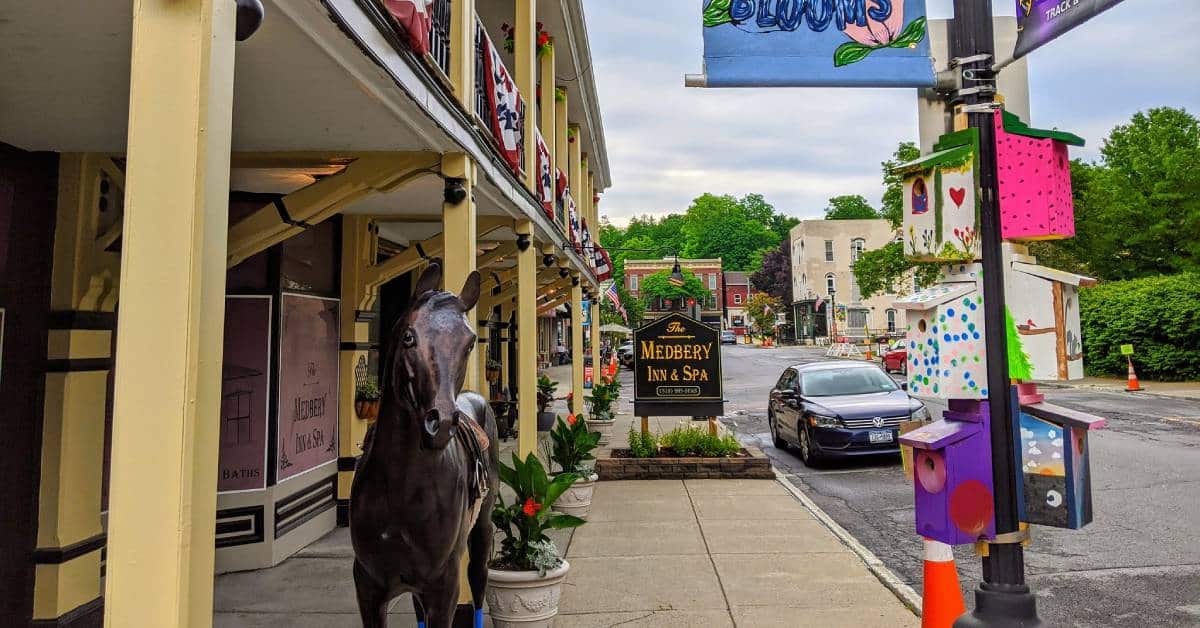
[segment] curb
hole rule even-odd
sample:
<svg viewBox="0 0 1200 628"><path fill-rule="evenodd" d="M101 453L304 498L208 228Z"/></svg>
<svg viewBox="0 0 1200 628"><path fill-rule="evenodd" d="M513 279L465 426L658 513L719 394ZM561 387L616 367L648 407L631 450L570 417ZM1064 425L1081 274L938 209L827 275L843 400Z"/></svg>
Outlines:
<svg viewBox="0 0 1200 628"><path fill-rule="evenodd" d="M773 469L777 480L813 514L815 518L831 531L836 537L850 548L866 565L869 570L887 588L915 615L921 616L922 602L921 596L911 587L905 583L872 552L835 521L810 498L777 469Z"/></svg>
<svg viewBox="0 0 1200 628"><path fill-rule="evenodd" d="M1138 391L1128 391L1121 389L1103 386L1086 384L1070 384L1058 383L1036 382L1040 388L1063 390L1093 391L1117 394L1127 393L1131 395L1146 396L1171 400L1200 401L1200 395L1184 394L1174 394L1158 392L1152 392L1145 389Z"/></svg>

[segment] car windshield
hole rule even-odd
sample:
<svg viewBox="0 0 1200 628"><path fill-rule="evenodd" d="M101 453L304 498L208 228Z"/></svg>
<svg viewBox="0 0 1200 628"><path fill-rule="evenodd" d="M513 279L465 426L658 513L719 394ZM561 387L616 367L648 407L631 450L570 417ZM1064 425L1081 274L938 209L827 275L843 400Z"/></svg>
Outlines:
<svg viewBox="0 0 1200 628"><path fill-rule="evenodd" d="M897 386L892 379L876 368L847 368L834 370L822 370L803 373L801 391L804 396L818 397L865 394L896 391Z"/></svg>

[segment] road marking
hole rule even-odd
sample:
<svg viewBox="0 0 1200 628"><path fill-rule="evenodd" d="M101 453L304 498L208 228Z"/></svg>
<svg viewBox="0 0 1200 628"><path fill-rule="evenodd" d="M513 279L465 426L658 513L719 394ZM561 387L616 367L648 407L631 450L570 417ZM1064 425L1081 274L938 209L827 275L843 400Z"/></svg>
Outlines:
<svg viewBox="0 0 1200 628"><path fill-rule="evenodd" d="M921 596L890 569L870 550L834 520L818 505L788 479L786 475L773 467L777 480L813 514L815 518L828 528L831 532L850 548L866 565L869 570L911 611L917 616L921 615L922 601Z"/></svg>
<svg viewBox="0 0 1200 628"><path fill-rule="evenodd" d="M1169 416L1161 418L1166 421L1182 423L1193 426L1200 427L1200 417Z"/></svg>

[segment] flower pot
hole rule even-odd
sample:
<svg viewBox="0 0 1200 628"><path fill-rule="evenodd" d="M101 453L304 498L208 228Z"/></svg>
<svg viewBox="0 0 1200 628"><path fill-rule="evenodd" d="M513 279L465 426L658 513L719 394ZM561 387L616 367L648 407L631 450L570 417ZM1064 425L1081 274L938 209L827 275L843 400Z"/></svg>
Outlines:
<svg viewBox="0 0 1200 628"><path fill-rule="evenodd" d="M548 412L542 412L538 414L537 425L537 431L544 432L550 431L554 427L556 419L556 414L553 412L546 411Z"/></svg>
<svg viewBox="0 0 1200 628"><path fill-rule="evenodd" d="M540 576L537 571L513 571L488 569L489 578L485 596L493 625L497 628L519 627L526 628L550 628L558 611L558 605L561 594L561 585L569 568L569 563L565 559L558 567L547 572L545 576Z"/></svg>
<svg viewBox="0 0 1200 628"><path fill-rule="evenodd" d="M613 425L615 421L613 418L595 418L597 419L587 418L586 423L589 431L601 434L597 445L603 446L608 444L610 440Z"/></svg>
<svg viewBox="0 0 1200 628"><path fill-rule="evenodd" d="M374 421L378 416L380 405L380 400L377 399L373 400L355 400L355 412L357 417L362 420L369 421Z"/></svg>
<svg viewBox="0 0 1200 628"><path fill-rule="evenodd" d="M552 506L553 511L582 518L586 518L589 512L598 475L593 474L586 478L578 480L567 489Z"/></svg>
<svg viewBox="0 0 1200 628"><path fill-rule="evenodd" d="M495 382L499 379L500 375L500 370L485 370L485 377L488 382Z"/></svg>

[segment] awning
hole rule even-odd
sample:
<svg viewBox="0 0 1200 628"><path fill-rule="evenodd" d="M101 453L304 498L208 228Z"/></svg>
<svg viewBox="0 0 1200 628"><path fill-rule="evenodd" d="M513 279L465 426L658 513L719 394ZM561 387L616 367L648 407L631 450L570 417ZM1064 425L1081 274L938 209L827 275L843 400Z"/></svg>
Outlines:
<svg viewBox="0 0 1200 628"><path fill-rule="evenodd" d="M600 327L600 331L603 333L611 333L623 335L627 335L631 333L631 329L622 325L614 323L608 323L610 324L605 324Z"/></svg>

